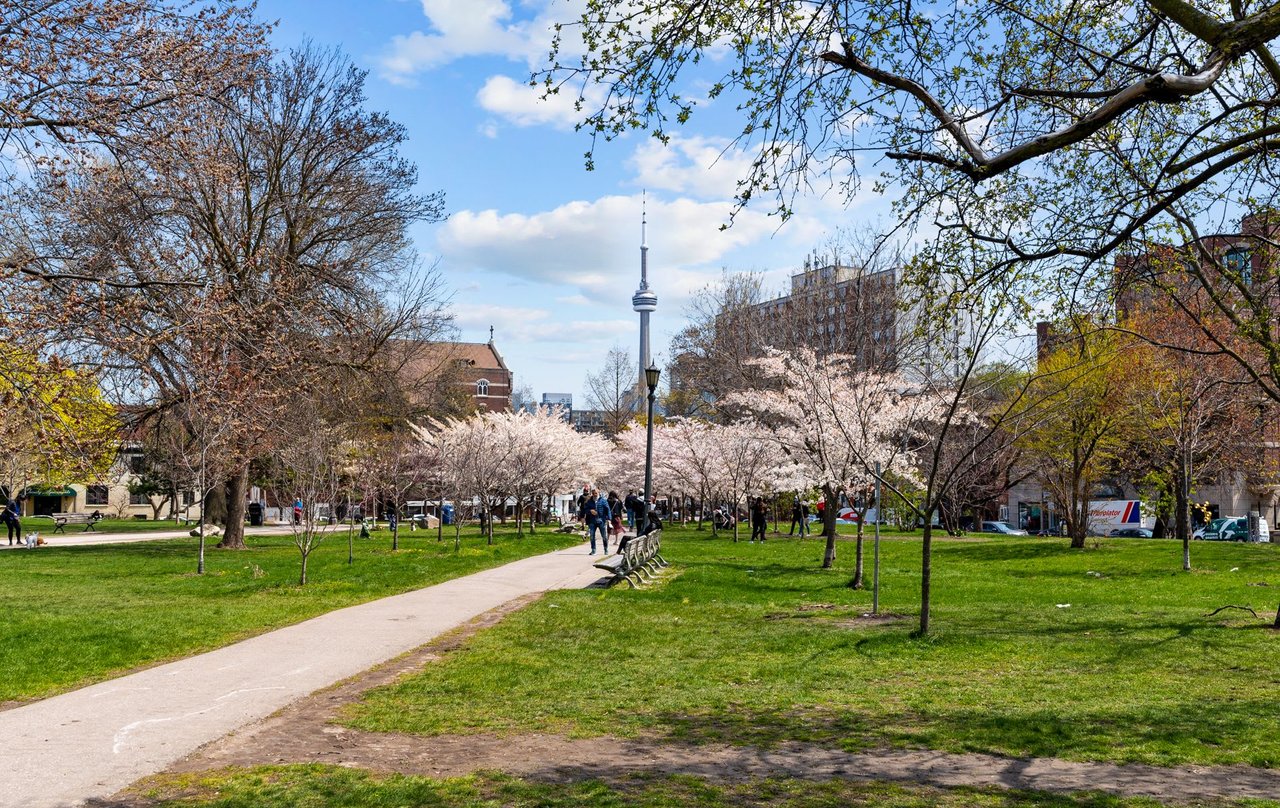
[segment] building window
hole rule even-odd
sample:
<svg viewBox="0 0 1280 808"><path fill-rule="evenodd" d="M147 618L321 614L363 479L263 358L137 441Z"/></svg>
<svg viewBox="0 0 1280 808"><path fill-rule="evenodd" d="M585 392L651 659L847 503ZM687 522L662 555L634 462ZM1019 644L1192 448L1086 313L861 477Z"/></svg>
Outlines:
<svg viewBox="0 0 1280 808"><path fill-rule="evenodd" d="M1249 286L1252 282L1252 274L1251 255L1249 249L1236 247L1226 252L1223 261L1225 267L1228 271L1238 274L1241 278L1242 282Z"/></svg>
<svg viewBox="0 0 1280 808"><path fill-rule="evenodd" d="M130 493L129 498L129 504L134 506L139 505L146 505L150 504L149 496L141 493Z"/></svg>
<svg viewBox="0 0 1280 808"><path fill-rule="evenodd" d="M128 469L132 474L139 475L145 473L146 469L145 457L141 454L128 454L126 457L126 465Z"/></svg>
<svg viewBox="0 0 1280 808"><path fill-rule="evenodd" d="M86 487L86 505L104 506L109 504L109 490L107 486L103 485L91 485Z"/></svg>
<svg viewBox="0 0 1280 808"><path fill-rule="evenodd" d="M489 381L483 379L476 382L476 396L489 396Z"/></svg>

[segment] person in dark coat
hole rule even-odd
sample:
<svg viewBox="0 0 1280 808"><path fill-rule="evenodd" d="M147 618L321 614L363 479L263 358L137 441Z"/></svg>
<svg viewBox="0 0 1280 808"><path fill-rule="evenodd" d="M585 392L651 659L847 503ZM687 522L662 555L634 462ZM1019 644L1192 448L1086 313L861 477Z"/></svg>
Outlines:
<svg viewBox="0 0 1280 808"><path fill-rule="evenodd" d="M791 522L788 535L794 535L797 527L800 529L800 535L803 539L805 525L801 501L798 497L794 502L791 511Z"/></svg>
<svg viewBox="0 0 1280 808"><path fill-rule="evenodd" d="M10 545L15 544L15 537L19 545L22 543L21 538L20 505L17 499L13 498L5 505L3 510L0 514L0 521L4 522L7 528L8 540Z"/></svg>
<svg viewBox="0 0 1280 808"><path fill-rule="evenodd" d="M648 506L645 526L639 535L645 535L662 529L662 524L657 514L655 505L651 502Z"/></svg>
<svg viewBox="0 0 1280 808"><path fill-rule="evenodd" d="M765 542L765 535L767 523L767 511L763 497L757 497L751 502L750 513L751 524L752 528L751 541L753 544L757 539L761 542Z"/></svg>

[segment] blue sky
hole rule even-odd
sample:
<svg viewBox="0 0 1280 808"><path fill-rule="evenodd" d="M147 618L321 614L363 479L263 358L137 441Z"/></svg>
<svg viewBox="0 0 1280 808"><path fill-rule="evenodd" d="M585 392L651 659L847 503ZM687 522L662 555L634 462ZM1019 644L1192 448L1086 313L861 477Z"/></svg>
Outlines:
<svg viewBox="0 0 1280 808"><path fill-rule="evenodd" d="M719 230L731 211L734 186L747 157L725 149L735 128L732 109L707 107L665 147L642 133L599 146L593 172L585 171L583 156L590 144L586 134L574 132L571 99L546 104L527 83L530 71L545 55L555 20L571 20L582 0L259 0L261 17L278 22L275 43L284 49L307 39L341 48L368 71L369 107L387 112L407 127L410 138L404 155L418 164L423 190L445 190L449 220L414 231L423 262L437 262L454 295L454 312L463 340L485 341L490 324L518 386L530 385L534 393L571 392L580 407L585 373L597 369L614 343L637 353L638 316L630 310L630 298L638 283L641 191L648 191L650 280L659 297L653 348L658 361L665 359L671 335L681 327L689 295L718 278L722 269L766 271L774 289L841 226L883 218L884 204L869 194L847 207L838 196L801 200L795 217L782 227L763 207L740 214L730 230Z"/></svg>

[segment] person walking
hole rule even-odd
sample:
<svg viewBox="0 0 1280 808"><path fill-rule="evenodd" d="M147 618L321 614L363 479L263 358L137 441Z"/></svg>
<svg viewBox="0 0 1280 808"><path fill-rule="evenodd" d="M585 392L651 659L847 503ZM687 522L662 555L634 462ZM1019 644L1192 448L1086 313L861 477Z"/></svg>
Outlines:
<svg viewBox="0 0 1280 808"><path fill-rule="evenodd" d="M621 541L621 537L624 531L624 505L623 501L615 491L610 491L608 495L608 503L611 515L610 533L613 537L615 542L615 547Z"/></svg>
<svg viewBox="0 0 1280 808"><path fill-rule="evenodd" d="M797 497L794 502L791 512L791 523L788 535L794 535L798 526L800 533L800 537L803 538L805 534L805 526L803 506L802 501Z"/></svg>
<svg viewBox="0 0 1280 808"><path fill-rule="evenodd" d="M587 515L593 500L588 486L584 485L583 489L577 500L577 516L579 521L585 525L587 522Z"/></svg>
<svg viewBox="0 0 1280 808"><path fill-rule="evenodd" d="M624 506L626 511L628 527L635 531L637 527L637 523L639 519L638 514L642 513L643 507L643 503L639 497L637 497L634 491L629 491L624 501Z"/></svg>
<svg viewBox="0 0 1280 808"><path fill-rule="evenodd" d="M0 521L4 522L7 528L8 542L12 546L15 542L15 536L19 546L22 543L20 515L20 504L16 498L11 498L0 513Z"/></svg>
<svg viewBox="0 0 1280 808"><path fill-rule="evenodd" d="M608 553L608 533L611 517L608 501L597 489L591 492L593 499L589 504L587 512L587 524L590 543L590 555L596 555L596 534L599 530L604 552Z"/></svg>
<svg viewBox="0 0 1280 808"><path fill-rule="evenodd" d="M752 530L751 539L751 543L754 543L758 538L760 542L764 543L767 523L767 512L763 496L754 498L751 504L750 511L750 517Z"/></svg>

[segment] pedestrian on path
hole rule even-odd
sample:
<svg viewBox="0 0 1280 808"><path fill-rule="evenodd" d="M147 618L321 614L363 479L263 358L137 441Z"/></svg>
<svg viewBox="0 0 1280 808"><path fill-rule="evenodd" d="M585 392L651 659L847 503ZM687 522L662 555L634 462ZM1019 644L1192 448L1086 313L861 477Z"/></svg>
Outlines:
<svg viewBox="0 0 1280 808"><path fill-rule="evenodd" d="M798 526L800 538L804 538L807 531L807 505L798 496L793 504L790 529L788 535L794 535Z"/></svg>
<svg viewBox="0 0 1280 808"><path fill-rule="evenodd" d="M762 544L765 540L765 535L767 523L767 512L763 496L754 498L751 504L750 513L752 532L750 541L753 543L758 539Z"/></svg>
<svg viewBox="0 0 1280 808"><path fill-rule="evenodd" d="M9 545L14 545L16 536L17 542L20 546L22 537L21 533L20 510L20 504L17 498L11 498L0 513L0 521L4 522L7 528L8 541Z"/></svg>
<svg viewBox="0 0 1280 808"><path fill-rule="evenodd" d="M590 543L590 555L594 555L596 551L596 533L599 532L603 545L603 552L608 553L608 533L611 517L608 501L598 490L592 490L591 495L592 499L587 510L587 524Z"/></svg>
<svg viewBox="0 0 1280 808"><path fill-rule="evenodd" d="M637 496L634 491L629 491L624 501L625 508L627 517L628 527L635 531L639 519L639 515L643 513L644 504L640 497Z"/></svg>
<svg viewBox="0 0 1280 808"><path fill-rule="evenodd" d="M615 544L621 541L621 537L624 531L624 515L623 517L624 506L623 501L615 491L610 491L608 497L608 503L611 515L610 532L614 539Z"/></svg>

